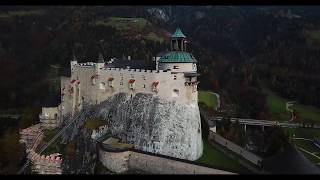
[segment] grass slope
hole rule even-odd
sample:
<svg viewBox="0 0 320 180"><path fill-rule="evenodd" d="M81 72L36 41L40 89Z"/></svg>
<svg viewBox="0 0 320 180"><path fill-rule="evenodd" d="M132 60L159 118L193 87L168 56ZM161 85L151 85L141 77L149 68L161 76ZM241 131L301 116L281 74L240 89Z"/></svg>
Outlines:
<svg viewBox="0 0 320 180"><path fill-rule="evenodd" d="M205 104L209 107L214 108L216 108L218 103L217 96L213 94L211 93L213 92L207 91L198 91L198 98L199 102L201 102Z"/></svg>
<svg viewBox="0 0 320 180"><path fill-rule="evenodd" d="M320 131L317 129L298 128L283 128L284 132L290 136L291 137L303 138L310 139L320 138ZM303 140L292 140L294 141L290 141L298 147L300 147L312 153L316 153L317 156L320 156L320 149L313 144L312 142ZM320 160L317 158L303 151L301 151L311 162L315 163L319 167Z"/></svg>
<svg viewBox="0 0 320 180"><path fill-rule="evenodd" d="M44 11L38 10L19 10L17 11L12 11L4 12L0 12L0 18L4 18L19 17L30 16L37 15L41 15L45 12Z"/></svg>
<svg viewBox="0 0 320 180"><path fill-rule="evenodd" d="M234 160L230 158L223 153L216 149L212 146L209 143L207 139L203 139L203 155L196 161L198 162L214 166L215 167L219 167L232 170L236 172L248 172L248 170L247 170L237 162Z"/></svg>
<svg viewBox="0 0 320 180"><path fill-rule="evenodd" d="M267 96L267 105L271 113L274 120L285 121L289 120L290 118L290 112L286 111L286 102L291 101L281 97L274 92L273 92L265 86L261 85L263 91ZM304 120L315 122L320 122L320 109L316 107L312 106L305 105L299 104L298 103L291 106L291 109L293 109L297 111L300 118Z"/></svg>
<svg viewBox="0 0 320 180"><path fill-rule="evenodd" d="M95 25L100 26L111 26L122 32L132 32L134 31L140 33L135 37L143 37L146 39L154 41L162 42L166 39L163 33L157 31L157 32L151 28L152 24L147 20L143 18L131 18L115 17L111 17L105 20L99 20L95 22ZM134 35L129 35L132 36Z"/></svg>
<svg viewBox="0 0 320 180"><path fill-rule="evenodd" d="M114 27L119 30L129 30L132 28L136 29L140 29L140 30L145 27L148 21L146 19L142 18L131 18L115 17L111 17L106 21L104 21L100 20L96 22L96 25L101 25L110 26Z"/></svg>

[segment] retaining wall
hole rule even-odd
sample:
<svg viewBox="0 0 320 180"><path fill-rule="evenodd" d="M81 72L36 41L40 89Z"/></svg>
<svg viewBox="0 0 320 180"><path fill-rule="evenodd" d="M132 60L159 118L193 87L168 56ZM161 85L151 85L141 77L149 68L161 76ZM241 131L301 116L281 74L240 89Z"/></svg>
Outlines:
<svg viewBox="0 0 320 180"><path fill-rule="evenodd" d="M99 159L105 167L114 172L121 173L131 170L138 170L152 174L234 174L234 173L217 169L207 167L198 165L194 162L190 161L190 163L187 162L187 160L179 160L175 158L165 157L162 155L154 155L150 153L139 152L135 150L131 151L132 150L124 151L107 151L99 146Z"/></svg>

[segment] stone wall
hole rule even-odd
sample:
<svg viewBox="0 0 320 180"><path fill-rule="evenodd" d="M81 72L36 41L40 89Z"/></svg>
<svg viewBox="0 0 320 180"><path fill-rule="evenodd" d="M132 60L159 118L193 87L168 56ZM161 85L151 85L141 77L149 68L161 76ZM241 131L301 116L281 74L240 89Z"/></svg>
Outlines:
<svg viewBox="0 0 320 180"><path fill-rule="evenodd" d="M221 170L206 167L188 163L170 159L140 153L134 152L130 155L129 162L129 168L141 170L155 174L233 174L233 173Z"/></svg>
<svg viewBox="0 0 320 180"><path fill-rule="evenodd" d="M40 174L61 174L62 172L61 163L62 165L62 159L57 155L59 154L52 154L48 156L38 154L32 150L29 154L28 157L31 161L32 165L32 170L37 173Z"/></svg>
<svg viewBox="0 0 320 180"><path fill-rule="evenodd" d="M52 129L57 128L60 124L61 120L60 122L61 117L60 115L60 111L59 107L42 107L42 111L40 115L39 116L40 123L41 125L41 129Z"/></svg>
<svg viewBox="0 0 320 180"><path fill-rule="evenodd" d="M102 164L111 171L118 173L121 173L129 171L129 156L130 156L132 152L131 151L117 152L107 152L100 149L99 152L99 159Z"/></svg>
<svg viewBox="0 0 320 180"><path fill-rule="evenodd" d="M140 152L134 151L112 152L99 149L99 159L105 167L114 172L121 173L126 172L130 170L136 170L141 171L152 174L234 174L234 173L207 167L198 165L189 160L189 162L158 155L153 155L149 153L148 154Z"/></svg>
<svg viewBox="0 0 320 180"><path fill-rule="evenodd" d="M27 152L31 150L31 149L35 149L39 144L43 137L43 134L40 128L41 126L39 122L38 124L34 125L22 130L19 132L20 138L20 143L25 143Z"/></svg>

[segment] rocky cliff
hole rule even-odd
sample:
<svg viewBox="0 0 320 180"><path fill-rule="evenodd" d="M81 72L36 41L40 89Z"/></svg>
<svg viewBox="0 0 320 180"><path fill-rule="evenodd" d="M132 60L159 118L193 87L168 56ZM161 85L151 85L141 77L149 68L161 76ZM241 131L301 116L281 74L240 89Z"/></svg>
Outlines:
<svg viewBox="0 0 320 180"><path fill-rule="evenodd" d="M195 104L191 105L179 104L173 101L166 101L152 95L148 94L139 93L132 97L124 93L119 93L109 98L105 101L98 105L87 107L76 116L76 121L63 133L61 143L66 143L64 159L63 173L94 173L97 160L97 153L95 143L90 137L92 132L83 127L85 120L94 117L99 117L106 121L111 134L119 138L124 142L133 143L136 149L170 156L183 159L194 160L198 159L202 154L203 147L201 133L201 125L199 109ZM64 123L67 124L72 120L69 120Z"/></svg>
<svg viewBox="0 0 320 180"><path fill-rule="evenodd" d="M112 135L119 137L122 141L132 143L134 144L136 149L170 156L183 159L194 160L198 159L202 154L203 147L201 133L201 125L199 109L197 104L186 105L177 103L173 101L169 101L163 100L150 94L139 93L132 97L124 93L120 93L111 97L94 108L94 116L110 119L108 126L109 126Z"/></svg>

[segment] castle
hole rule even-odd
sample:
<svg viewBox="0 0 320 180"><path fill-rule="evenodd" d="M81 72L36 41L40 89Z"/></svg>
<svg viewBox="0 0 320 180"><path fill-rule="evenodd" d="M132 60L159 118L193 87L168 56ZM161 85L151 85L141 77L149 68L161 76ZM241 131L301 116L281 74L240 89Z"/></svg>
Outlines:
<svg viewBox="0 0 320 180"><path fill-rule="evenodd" d="M127 93L133 96L137 93L150 93L163 99L176 101L177 103L198 105L197 80L197 61L192 54L186 52L186 36L178 28L171 37L171 51L154 58L156 62L154 69L133 69L129 67L124 68L118 67L112 67L113 62L105 63L101 54L97 63L92 62L82 63L78 63L75 57L70 63L71 67L71 77L61 77L61 104L57 107L46 107L42 108L42 113L39 117L41 122L49 128L55 128L61 123L63 118L69 115L73 116L75 113L80 111L84 106L98 104L117 93ZM129 56L128 61L131 61Z"/></svg>
<svg viewBox="0 0 320 180"><path fill-rule="evenodd" d="M136 68L139 63L129 57L125 60L112 60L106 63L100 53L98 63L91 62L83 63L78 63L75 57L70 63L71 73L71 77L61 77L61 104L57 107L46 107L42 108L42 114L39 116L42 129L52 129L60 126L63 121L68 118L73 117L79 112L87 107L94 105L101 105L102 102L112 101L112 98L120 94L124 94L129 98L138 98L134 105L130 104L130 109L124 110L125 106L129 106L126 100L119 102L113 102L104 109L108 109L116 103L121 103L114 109L117 109L113 117L113 127L109 127L114 134L128 136L121 139L125 141L134 142L136 148L146 151L162 154L184 159L195 160L201 156L203 147L201 136L201 128L200 115L198 106L197 75L197 61L193 55L187 52L187 44L186 37L179 28L171 36L171 51L160 54L153 58L153 66L150 68ZM156 100L149 103L149 105L143 105L146 101L139 98L142 93ZM129 117L126 115L129 111L138 115ZM142 109L133 108L138 106ZM152 107L143 107L151 105L152 103Z"/></svg>

